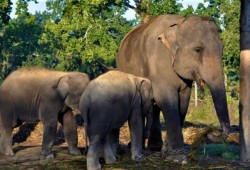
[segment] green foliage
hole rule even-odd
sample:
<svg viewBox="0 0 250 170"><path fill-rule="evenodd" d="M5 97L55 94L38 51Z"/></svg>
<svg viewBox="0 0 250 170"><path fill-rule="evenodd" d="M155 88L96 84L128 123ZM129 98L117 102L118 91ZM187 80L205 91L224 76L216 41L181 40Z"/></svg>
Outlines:
<svg viewBox="0 0 250 170"><path fill-rule="evenodd" d="M228 0L223 4L221 8L221 12L223 17L223 25L224 29L221 35L222 38L224 43L223 58L223 62L226 69L226 72L228 76L228 79L229 85L238 85L239 83L239 79L240 53L240 31L239 27L240 25L239 21L240 17L240 1L236 0Z"/></svg>
<svg viewBox="0 0 250 170"><path fill-rule="evenodd" d="M188 17L194 15L194 8L193 7L189 5L187 8L182 10L180 14L181 15L185 17Z"/></svg>
<svg viewBox="0 0 250 170"><path fill-rule="evenodd" d="M126 1L122 1L125 6L132 9L137 13L139 17L138 19L142 22L146 22L151 17L163 14L179 14L181 10L182 6L183 7L181 3L179 3L175 0L152 0L138 1L134 0L136 6L134 7L130 5L127 4L130 4Z"/></svg>
<svg viewBox="0 0 250 170"><path fill-rule="evenodd" d="M10 19L11 5L12 5L11 0L1 0L0 5L0 31L2 27L2 24L6 24L8 23Z"/></svg>
<svg viewBox="0 0 250 170"><path fill-rule="evenodd" d="M182 7L183 7L181 3L177 3L176 0L151 0L150 4L149 5L149 15L152 16L156 16L162 14L176 14L180 13Z"/></svg>
<svg viewBox="0 0 250 170"><path fill-rule="evenodd" d="M45 27L45 32L42 36L41 41L52 46L58 62L56 69L63 70L75 70L87 72L91 77L95 77L101 72L100 68L96 68L96 60L106 63L108 65L114 66L116 52L123 37L131 28L130 24L126 19L122 17L126 9L104 3L104 1L66 1L61 5L56 1L50 1L50 9L56 8L54 10L60 12L52 14L52 20L48 21ZM57 10L57 8L62 8L64 10Z"/></svg>
<svg viewBox="0 0 250 170"><path fill-rule="evenodd" d="M23 15L11 20L8 25L4 26L3 35L0 39L1 39L0 44L1 49L2 49L0 54L1 78L2 79L5 77L13 70L24 65L32 65L31 63L38 65L45 66L42 62L46 62L46 58L41 58L38 62L38 58L34 57L43 50L39 43L39 38L43 31L43 21L46 17L46 14L37 14L35 15L27 16Z"/></svg>
<svg viewBox="0 0 250 170"><path fill-rule="evenodd" d="M199 15L212 17L216 22L218 26L222 26L221 23L222 22L221 19L221 14L220 12L221 6L224 2L225 4L225 0L204 0L204 2L208 3L208 5L206 8L204 4L200 3L199 3L197 8L195 12L195 13Z"/></svg>

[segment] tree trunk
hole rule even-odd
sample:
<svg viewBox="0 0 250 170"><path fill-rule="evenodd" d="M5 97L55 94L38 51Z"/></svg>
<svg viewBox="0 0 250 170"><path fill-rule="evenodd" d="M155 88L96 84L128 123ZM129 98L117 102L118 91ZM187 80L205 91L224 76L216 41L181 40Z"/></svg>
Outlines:
<svg viewBox="0 0 250 170"><path fill-rule="evenodd" d="M240 59L241 63L240 64L240 130L240 157L242 161L250 161L250 0L241 0L241 8L240 29L240 44L241 50Z"/></svg>
<svg viewBox="0 0 250 170"><path fill-rule="evenodd" d="M140 16L142 23L146 23L150 18L149 13L149 6L151 2L148 0L134 0L135 4L135 6L130 5L129 3L125 3L125 7L126 5L127 7L132 9Z"/></svg>

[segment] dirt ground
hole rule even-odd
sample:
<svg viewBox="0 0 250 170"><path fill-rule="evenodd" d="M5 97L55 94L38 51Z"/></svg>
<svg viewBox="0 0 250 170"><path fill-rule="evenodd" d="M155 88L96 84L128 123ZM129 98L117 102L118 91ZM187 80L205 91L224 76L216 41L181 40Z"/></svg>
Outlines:
<svg viewBox="0 0 250 170"><path fill-rule="evenodd" d="M67 153L67 146L65 142L63 133L60 127L59 127L53 150L56 156L56 159L46 160L40 160L39 157L42 140L42 130L43 128L41 123L33 124L24 123L21 127L14 129L13 134L13 145L15 156L11 157L0 155L0 169L23 169L27 170L44 169L86 169L86 155L78 156L72 156ZM111 165L105 165L101 159L103 169L135 169L133 170L148 169L250 169L250 163L242 162L238 161L239 147L239 138L238 127L233 127L235 132L230 135L229 144L222 143L214 144L208 143L206 138L203 140L206 144L201 145L197 151L197 155L194 159L190 159L188 164L184 165L166 162L161 154L157 152L146 156L144 162L138 163L133 162L130 158L130 154L128 150L118 157L117 161ZM187 150L191 150L192 145L202 133L206 127L203 125L197 125L190 123L186 123L183 132ZM78 146L83 153L85 150L85 135L83 126L78 126ZM124 147L129 141L129 133L127 124L125 124L121 130L120 142ZM162 133L163 137L165 136L164 130Z"/></svg>

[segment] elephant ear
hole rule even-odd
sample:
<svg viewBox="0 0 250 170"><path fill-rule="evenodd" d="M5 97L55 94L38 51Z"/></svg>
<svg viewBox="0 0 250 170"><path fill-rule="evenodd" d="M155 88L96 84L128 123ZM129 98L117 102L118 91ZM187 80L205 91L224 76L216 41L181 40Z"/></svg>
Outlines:
<svg viewBox="0 0 250 170"><path fill-rule="evenodd" d="M163 45L170 51L172 60L172 66L174 65L175 57L179 47L179 45L177 41L177 36L176 38L177 34L176 32L177 30L177 26L182 23L187 19L184 18L179 19L176 23L171 24L164 33L162 33L158 36L158 40L160 40Z"/></svg>
<svg viewBox="0 0 250 170"><path fill-rule="evenodd" d="M68 76L64 76L60 78L57 85L57 90L61 99L64 100L65 100L69 93L69 87L70 89L69 84L69 78Z"/></svg>
<svg viewBox="0 0 250 170"><path fill-rule="evenodd" d="M83 73L71 72L73 73L68 73L68 74L60 78L58 84L57 89L61 98L67 106L73 109L79 110L79 101L82 94L86 87L89 82L89 80L88 75L87 75Z"/></svg>

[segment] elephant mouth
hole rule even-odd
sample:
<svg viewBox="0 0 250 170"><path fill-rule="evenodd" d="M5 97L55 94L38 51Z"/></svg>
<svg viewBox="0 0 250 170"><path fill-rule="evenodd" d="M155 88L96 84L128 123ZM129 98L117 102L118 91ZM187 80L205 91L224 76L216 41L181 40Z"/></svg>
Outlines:
<svg viewBox="0 0 250 170"><path fill-rule="evenodd" d="M204 89L205 84L204 81L205 80L200 79L198 80L196 80L196 82L199 88Z"/></svg>
<svg viewBox="0 0 250 170"><path fill-rule="evenodd" d="M205 82L204 81L201 77L199 73L197 72L195 75L195 82L196 82L198 87L203 90L205 86Z"/></svg>

